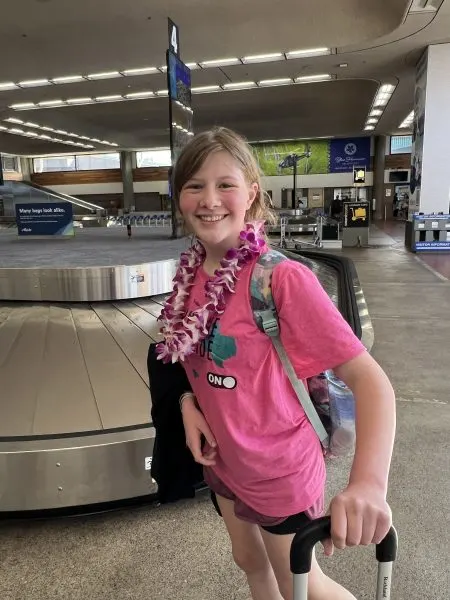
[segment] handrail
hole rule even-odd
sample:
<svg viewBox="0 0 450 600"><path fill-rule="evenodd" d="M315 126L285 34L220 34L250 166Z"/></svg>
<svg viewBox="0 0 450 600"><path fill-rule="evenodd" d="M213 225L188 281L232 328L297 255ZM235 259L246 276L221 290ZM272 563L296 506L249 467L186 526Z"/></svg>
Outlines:
<svg viewBox="0 0 450 600"><path fill-rule="evenodd" d="M70 195L60 192L54 192L53 190L32 182L22 181L20 183L24 184L28 186L43 192L55 198L60 199L64 199L83 208L90 210L106 210L102 207Z"/></svg>

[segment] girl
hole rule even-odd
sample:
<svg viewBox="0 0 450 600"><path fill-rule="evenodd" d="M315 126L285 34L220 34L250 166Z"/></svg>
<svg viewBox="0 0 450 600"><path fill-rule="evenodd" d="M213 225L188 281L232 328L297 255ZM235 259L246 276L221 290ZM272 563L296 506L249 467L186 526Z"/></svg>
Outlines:
<svg viewBox="0 0 450 600"><path fill-rule="evenodd" d="M253 267L259 255L268 250L260 222L273 220L262 190L259 171L250 147L235 132L220 128L197 135L183 150L174 169L174 198L186 225L198 240L193 247L181 256L173 293L161 313L163 341L158 348L160 360L182 361L193 391L183 395L180 401L187 443L196 461L204 466L204 477L212 492L212 499L229 532L235 562L246 573L253 600L292 600L293 586L289 557L294 532L309 520L323 515L325 468L321 445L297 398L269 338L256 327L250 306L249 287ZM331 501L332 537L324 546L327 556L336 548L381 542L391 524L391 512L385 498L395 429L395 402L393 390L384 372L364 349L310 270L296 261L286 260L275 266L272 277L273 296L278 310L283 344L299 376L306 379L330 368L353 390L357 406L357 446L347 488ZM309 584L310 600L350 600L354 597L322 572L314 558Z"/></svg>

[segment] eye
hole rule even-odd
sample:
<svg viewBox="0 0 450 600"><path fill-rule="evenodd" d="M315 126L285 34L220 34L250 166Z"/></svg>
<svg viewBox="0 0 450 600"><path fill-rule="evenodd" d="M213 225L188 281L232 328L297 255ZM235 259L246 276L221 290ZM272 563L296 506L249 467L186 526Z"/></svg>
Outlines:
<svg viewBox="0 0 450 600"><path fill-rule="evenodd" d="M202 188L201 184L197 183L189 183L185 185L183 189L197 190Z"/></svg>
<svg viewBox="0 0 450 600"><path fill-rule="evenodd" d="M236 187L233 184L225 182L224 182L222 183L221 183L219 187L226 188L224 189Z"/></svg>

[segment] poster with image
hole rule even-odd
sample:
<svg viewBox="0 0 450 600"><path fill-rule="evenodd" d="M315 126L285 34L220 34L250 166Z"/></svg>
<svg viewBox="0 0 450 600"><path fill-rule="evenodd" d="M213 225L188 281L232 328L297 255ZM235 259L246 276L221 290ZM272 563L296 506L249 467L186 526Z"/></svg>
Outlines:
<svg viewBox="0 0 450 600"><path fill-rule="evenodd" d="M329 153L329 140L301 140L297 141L279 142L274 143L258 144L253 145L253 150L259 164L261 170L265 176L293 175L293 166L283 168L279 165L290 155L295 154L300 157L297 166L297 175L305 175L324 174L328 173Z"/></svg>
<svg viewBox="0 0 450 600"><path fill-rule="evenodd" d="M422 173L425 115L425 108L427 77L428 59L428 51L425 51L418 63L416 69L416 77L414 101L414 109L413 132L412 143L411 166L410 191L408 213L408 220L412 220L414 213L419 211L420 207L420 196Z"/></svg>

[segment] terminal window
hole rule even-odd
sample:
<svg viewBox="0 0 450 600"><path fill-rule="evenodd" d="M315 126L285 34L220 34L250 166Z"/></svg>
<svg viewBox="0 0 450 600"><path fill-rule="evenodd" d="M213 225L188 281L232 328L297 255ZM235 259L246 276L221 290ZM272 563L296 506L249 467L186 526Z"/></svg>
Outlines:
<svg viewBox="0 0 450 600"><path fill-rule="evenodd" d="M396 136L391 136L391 143L390 154L410 154L412 151L412 135L400 135Z"/></svg>

